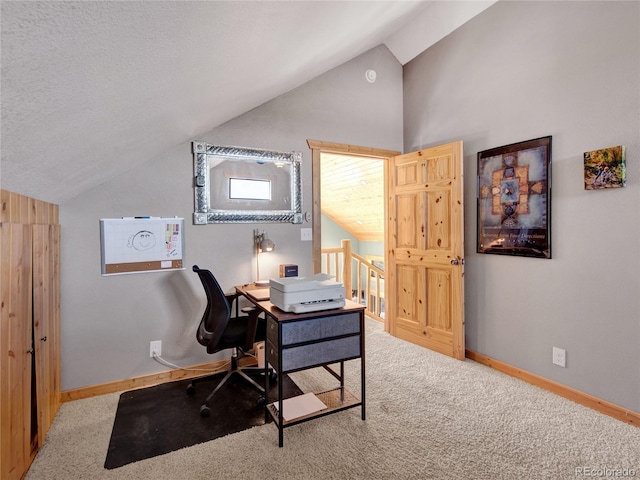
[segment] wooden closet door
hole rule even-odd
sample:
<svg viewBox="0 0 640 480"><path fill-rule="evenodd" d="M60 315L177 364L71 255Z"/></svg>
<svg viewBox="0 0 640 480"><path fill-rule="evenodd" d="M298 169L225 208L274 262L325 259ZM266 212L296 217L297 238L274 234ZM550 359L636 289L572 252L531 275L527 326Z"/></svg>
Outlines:
<svg viewBox="0 0 640 480"><path fill-rule="evenodd" d="M38 421L38 445L43 446L45 435L51 425L60 405L60 321L59 317L60 279L59 265L60 247L60 225L33 225L33 317L34 339L36 370L36 382Z"/></svg>
<svg viewBox="0 0 640 480"><path fill-rule="evenodd" d="M32 226L2 222L0 228L0 395L0 478L8 480L20 480L31 462L31 387L33 353L32 346Z"/></svg>

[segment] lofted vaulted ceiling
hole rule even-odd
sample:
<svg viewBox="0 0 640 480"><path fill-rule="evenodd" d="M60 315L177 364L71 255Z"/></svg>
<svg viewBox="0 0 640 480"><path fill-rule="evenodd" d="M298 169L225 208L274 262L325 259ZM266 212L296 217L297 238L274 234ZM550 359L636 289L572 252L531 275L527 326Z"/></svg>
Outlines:
<svg viewBox="0 0 640 480"><path fill-rule="evenodd" d="M36 1L7 0L1 1L1 139L0 188L59 204L130 170L135 165L153 160L225 122L248 111L381 44L385 44L402 65L495 1L162 1Z"/></svg>
<svg viewBox="0 0 640 480"><path fill-rule="evenodd" d="M384 161L379 159L324 153L321 156L321 210L325 215L360 241L367 241L384 242Z"/></svg>

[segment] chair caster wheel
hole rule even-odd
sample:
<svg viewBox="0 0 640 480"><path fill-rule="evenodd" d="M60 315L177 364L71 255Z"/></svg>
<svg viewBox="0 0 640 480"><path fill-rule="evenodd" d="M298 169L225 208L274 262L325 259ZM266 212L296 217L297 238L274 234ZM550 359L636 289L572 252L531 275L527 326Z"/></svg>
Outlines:
<svg viewBox="0 0 640 480"><path fill-rule="evenodd" d="M257 401L257 407L264 407L266 404L266 400L264 396L260 396Z"/></svg>
<svg viewBox="0 0 640 480"><path fill-rule="evenodd" d="M195 387L191 382L187 387L187 389L186 390L189 395L193 395L195 392Z"/></svg>
<svg viewBox="0 0 640 480"><path fill-rule="evenodd" d="M209 417L211 413L211 409L206 405L202 405L200 411L200 415L203 417Z"/></svg>
<svg viewBox="0 0 640 480"><path fill-rule="evenodd" d="M275 371L271 371L269 375L269 378L270 382L276 382L278 377L277 373Z"/></svg>

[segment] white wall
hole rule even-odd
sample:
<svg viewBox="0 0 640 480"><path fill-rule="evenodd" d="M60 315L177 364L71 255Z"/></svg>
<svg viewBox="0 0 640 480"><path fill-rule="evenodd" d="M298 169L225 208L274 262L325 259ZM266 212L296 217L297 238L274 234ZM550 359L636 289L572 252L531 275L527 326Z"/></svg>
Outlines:
<svg viewBox="0 0 640 480"><path fill-rule="evenodd" d="M464 143L466 345L472 350L636 411L640 411L640 220L640 2L499 2L404 66L404 152L461 139ZM477 151L548 135L552 135L552 260L476 254L476 195ZM583 152L623 144L627 150L627 188L602 191L583 190ZM567 349L567 369L551 365L552 345Z"/></svg>
<svg viewBox="0 0 640 480"><path fill-rule="evenodd" d="M261 257L261 276L277 276L279 263L297 263L302 275L311 274L311 242L300 242L300 228L311 225L192 225L193 199L193 166L190 143L185 143L143 166L61 205L60 220L62 227L62 390L68 390L167 370L148 357L150 340L163 340L163 357L179 365L191 365L213 360L195 340L195 330L204 309L204 293L196 275L190 269L193 264L212 269L224 290L255 279L252 232L255 227L264 228L277 245L275 253ZM303 152L303 210L311 211L311 153L306 143L307 138L400 151L402 143L402 67L386 47L378 47L296 89L194 139L211 143ZM99 219L138 215L185 217L185 271L102 277L100 273ZM365 80L365 70L377 69L378 80L372 85Z"/></svg>

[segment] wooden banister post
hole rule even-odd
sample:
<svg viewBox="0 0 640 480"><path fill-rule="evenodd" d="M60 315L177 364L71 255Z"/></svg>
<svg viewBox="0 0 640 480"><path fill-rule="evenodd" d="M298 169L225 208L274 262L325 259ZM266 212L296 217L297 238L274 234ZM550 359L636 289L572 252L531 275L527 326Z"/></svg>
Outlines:
<svg viewBox="0 0 640 480"><path fill-rule="evenodd" d="M342 278L342 282L345 288L345 298L351 299L352 289L352 256L351 241L348 239L343 239L341 243L343 255Z"/></svg>

